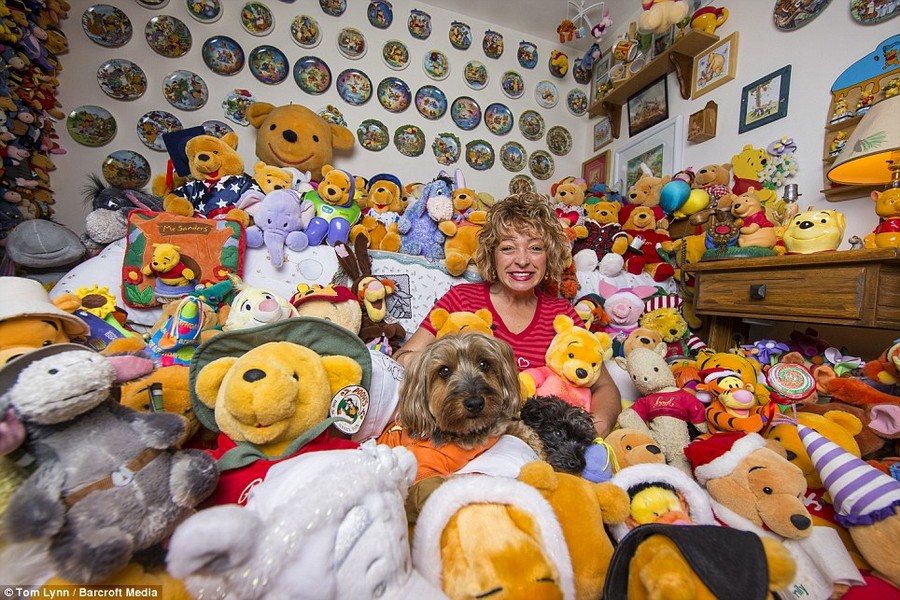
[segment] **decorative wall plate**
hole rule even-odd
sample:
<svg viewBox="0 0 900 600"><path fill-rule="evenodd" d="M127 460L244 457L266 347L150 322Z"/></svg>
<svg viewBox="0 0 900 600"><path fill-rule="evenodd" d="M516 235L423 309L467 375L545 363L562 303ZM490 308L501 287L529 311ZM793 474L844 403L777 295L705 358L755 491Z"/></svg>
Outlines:
<svg viewBox="0 0 900 600"><path fill-rule="evenodd" d="M466 50L471 46L472 40L472 34L470 26L465 23L457 21L452 21L449 31L449 39L452 46L457 49Z"/></svg>
<svg viewBox="0 0 900 600"><path fill-rule="evenodd" d="M310 15L302 14L296 16L293 20L290 27L291 36L294 42L300 46L307 49L317 47L322 39L322 33L318 21Z"/></svg>
<svg viewBox="0 0 900 600"><path fill-rule="evenodd" d="M537 65L538 59L538 53L536 45L527 41L520 41L517 53L517 59L519 63L523 68L532 69Z"/></svg>
<svg viewBox="0 0 900 600"><path fill-rule="evenodd" d="M188 111L196 110L204 106L208 99L208 89L204 80L197 74L187 70L176 70L167 75L163 82L163 93L166 99L176 108Z"/></svg>
<svg viewBox="0 0 900 600"><path fill-rule="evenodd" d="M432 151L438 163L442 165L450 165L456 163L459 159L461 151L461 144L460 140L455 134L447 132L442 132L437 135L432 144Z"/></svg>
<svg viewBox="0 0 900 600"><path fill-rule="evenodd" d="M111 59L100 66L97 73L98 82L104 93L113 98L123 100L132 100L140 97L146 90L147 81L145 73L137 64L125 59Z"/></svg>
<svg viewBox="0 0 900 600"><path fill-rule="evenodd" d="M428 38L431 34L432 30L431 16L427 13L420 10L412 9L406 25L411 36L417 39L424 40Z"/></svg>
<svg viewBox="0 0 900 600"><path fill-rule="evenodd" d="M249 126L249 122L245 115L250 105L256 101L256 100L248 90L244 89L236 89L223 98L222 105L224 116L228 119L242 126Z"/></svg>
<svg viewBox="0 0 900 600"><path fill-rule="evenodd" d="M556 85L549 81L543 80L536 85L535 92L535 100L541 107L549 109L554 107L558 101L558 91Z"/></svg>
<svg viewBox="0 0 900 600"><path fill-rule="evenodd" d="M101 169L103 175L109 185L129 189L138 189L143 187L149 182L151 172L149 162L140 154L131 150L119 150L108 155L102 164Z"/></svg>
<svg viewBox="0 0 900 600"><path fill-rule="evenodd" d="M117 48L123 46L130 41L133 33L132 23L126 14L120 9L107 4L95 4L86 9L82 15L81 21L84 32L91 41L104 47Z"/></svg>
<svg viewBox="0 0 900 600"><path fill-rule="evenodd" d="M466 96L462 96L455 99L452 104L450 109L452 121L463 130L471 130L477 127L481 120L481 109L477 102L471 98Z"/></svg>
<svg viewBox="0 0 900 600"><path fill-rule="evenodd" d="M571 114L578 116L584 115L588 108L588 99L586 93L580 89L576 88L570 90L566 98L566 105Z"/></svg>
<svg viewBox="0 0 900 600"><path fill-rule="evenodd" d="M328 122L334 124L344 127L349 127L344 116L338 108L333 105L329 104L317 112L318 115Z"/></svg>
<svg viewBox="0 0 900 600"><path fill-rule="evenodd" d="M528 192L535 192L535 184L531 177L525 174L520 174L511 178L508 189L510 194L518 194Z"/></svg>
<svg viewBox="0 0 900 600"><path fill-rule="evenodd" d="M347 4L346 0L319 0L320 6L325 14L336 17L343 15L347 8Z"/></svg>
<svg viewBox="0 0 900 600"><path fill-rule="evenodd" d="M380 151L387 147L390 140L390 136L387 128L382 122L376 119L366 119L361 123L357 129L357 137L362 147L371 151Z"/></svg>
<svg viewBox="0 0 900 600"><path fill-rule="evenodd" d="M488 82L488 75L486 67L479 61L474 60L467 62L464 68L464 79L467 85L473 89L480 90L484 88Z"/></svg>
<svg viewBox="0 0 900 600"><path fill-rule="evenodd" d="M410 89L406 83L400 79L395 77L387 77L378 84L376 92L380 104L389 112L398 113L402 112L408 108L411 102L412 98Z"/></svg>
<svg viewBox="0 0 900 600"><path fill-rule="evenodd" d="M332 75L329 67L322 59L316 56L304 56L297 60L293 67L293 76L296 83L301 90L312 95L318 95L323 93L328 90L332 82Z"/></svg>
<svg viewBox="0 0 900 600"><path fill-rule="evenodd" d="M151 9L151 10L163 8L168 4L169 0L136 0L137 4L145 8Z"/></svg>
<svg viewBox="0 0 900 600"><path fill-rule="evenodd" d="M590 83L592 74L590 69L587 69L583 66L581 58L575 58L572 71L573 77L577 83L585 85Z"/></svg>
<svg viewBox="0 0 900 600"><path fill-rule="evenodd" d="M526 110L519 116L519 128L524 137L528 140L533 141L539 140L543 137L545 125L543 117L537 112L533 110Z"/></svg>
<svg viewBox="0 0 900 600"><path fill-rule="evenodd" d="M482 43L483 51L487 57L495 59L499 58L502 54L504 49L503 36L499 33L489 30L487 30L484 35Z"/></svg>
<svg viewBox="0 0 900 600"><path fill-rule="evenodd" d="M207 135L211 135L218 138L222 138L225 135L234 131L229 125L219 120L206 120L201 125Z"/></svg>
<svg viewBox="0 0 900 600"><path fill-rule="evenodd" d="M423 61L423 67L426 74L431 78L437 80L441 80L446 79L450 71L450 65L449 60L445 54L438 50L431 50L426 52Z"/></svg>
<svg viewBox="0 0 900 600"><path fill-rule="evenodd" d="M853 19L860 23L868 25L885 21L900 14L900 6L895 3L883 2L881 10L872 10L872 0L850 0L850 12ZM885 6L887 5L892 6L889 11Z"/></svg>
<svg viewBox="0 0 900 600"><path fill-rule="evenodd" d="M364 56L367 50L367 42L364 35L357 29L350 27L346 27L339 32L337 40L338 49L343 56L350 59L355 60Z"/></svg>
<svg viewBox="0 0 900 600"><path fill-rule="evenodd" d="M106 144L114 137L117 131L117 124L112 114L104 108L94 105L82 105L71 111L67 117L66 124L67 130L73 140L82 145L94 147Z"/></svg>
<svg viewBox="0 0 900 600"><path fill-rule="evenodd" d="M436 87L431 85L421 86L416 93L415 98L415 105L420 114L426 118L432 120L436 120L442 117L446 113L448 105L446 96L443 91Z"/></svg>
<svg viewBox="0 0 900 600"><path fill-rule="evenodd" d="M551 177L555 168L552 156L544 150L537 150L530 155L529 160L529 168L533 176L540 180L545 180Z"/></svg>
<svg viewBox="0 0 900 600"><path fill-rule="evenodd" d="M492 103L484 110L484 120L488 130L497 135L505 135L512 129L514 122L512 113L508 107L501 103Z"/></svg>
<svg viewBox="0 0 900 600"><path fill-rule="evenodd" d="M489 142L480 139L471 141L466 144L466 163L472 168L479 171L488 170L494 165L495 159L495 154L493 148Z"/></svg>
<svg viewBox="0 0 900 600"><path fill-rule="evenodd" d="M212 23L220 19L223 12L223 8L220 0L184 0L185 8L190 16L202 23Z"/></svg>
<svg viewBox="0 0 900 600"><path fill-rule="evenodd" d="M256 36L265 36L272 32L275 26L275 19L271 10L263 2L247 2L241 10L240 16L241 24L245 31Z"/></svg>
<svg viewBox="0 0 900 600"><path fill-rule="evenodd" d="M548 129L547 134L547 145L551 153L558 156L563 156L567 154L571 151L573 142L571 133L565 127L559 126L553 126Z"/></svg>
<svg viewBox="0 0 900 600"><path fill-rule="evenodd" d="M527 154L525 148L519 143L514 141L510 141L503 144L500 150L500 160L502 165L508 170L514 172L520 171L527 165Z"/></svg>
<svg viewBox="0 0 900 600"><path fill-rule="evenodd" d="M183 21L175 17L167 15L159 15L150 19L145 26L145 38L152 49L157 53L168 58L176 58L182 56L188 52L192 45L192 37L190 31Z"/></svg>
<svg viewBox="0 0 900 600"><path fill-rule="evenodd" d="M773 12L773 17L776 28L787 31L797 29L801 27L816 17L828 6L831 0L808 0L803 2L790 2L782 1L776 2ZM870 0L865 4L874 4ZM852 13L852 1L851 3L851 15Z"/></svg>
<svg viewBox="0 0 900 600"><path fill-rule="evenodd" d="M381 29L386 29L392 24L393 18L393 13L391 4L386 0L371 0L367 10L367 16L370 24L375 27Z"/></svg>
<svg viewBox="0 0 900 600"><path fill-rule="evenodd" d="M419 156L424 152L425 146L425 139L424 132L416 125L407 124L399 127L395 130L393 141L395 146L404 156L413 157Z"/></svg>
<svg viewBox="0 0 900 600"><path fill-rule="evenodd" d="M564 53L554 49L550 54L548 61L548 67L550 74L558 78L563 78L566 74L568 72L569 62L568 56Z"/></svg>
<svg viewBox="0 0 900 600"><path fill-rule="evenodd" d="M339 74L336 80L337 90L341 98L350 104L358 106L366 103L370 98L372 94L372 84L370 79L363 71L356 69L346 69Z"/></svg>
<svg viewBox="0 0 900 600"><path fill-rule="evenodd" d="M202 56L205 64L212 72L219 75L228 76L236 74L243 68L245 60L244 51L238 42L228 36L216 35L205 41L202 48Z"/></svg>
<svg viewBox="0 0 900 600"><path fill-rule="evenodd" d="M150 149L163 152L166 148L163 139L164 134L169 133L183 129L183 124L177 117L168 111L158 110L154 110L146 113L138 119L137 126L137 134L142 143Z"/></svg>
<svg viewBox="0 0 900 600"><path fill-rule="evenodd" d="M251 72L260 82L272 85L280 83L286 79L290 71L290 66L287 58L283 52L275 46L269 45L262 45L255 48L250 52L248 62L249 68Z"/></svg>
<svg viewBox="0 0 900 600"><path fill-rule="evenodd" d="M514 71L508 71L503 74L501 81L501 88L504 94L509 97L515 99L519 98L524 94L525 88L524 80L518 72Z"/></svg>
<svg viewBox="0 0 900 600"><path fill-rule="evenodd" d="M402 41L394 39L386 41L382 49L382 56L383 60L388 67L394 70L403 70L408 66L410 57L408 48Z"/></svg>

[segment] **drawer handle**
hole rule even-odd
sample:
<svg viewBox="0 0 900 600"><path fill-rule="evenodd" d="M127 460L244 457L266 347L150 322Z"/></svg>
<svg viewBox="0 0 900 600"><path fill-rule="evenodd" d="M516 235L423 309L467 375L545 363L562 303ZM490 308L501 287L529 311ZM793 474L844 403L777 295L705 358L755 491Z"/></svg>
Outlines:
<svg viewBox="0 0 900 600"><path fill-rule="evenodd" d="M750 300L761 300L765 299L766 295L766 284L750 284Z"/></svg>

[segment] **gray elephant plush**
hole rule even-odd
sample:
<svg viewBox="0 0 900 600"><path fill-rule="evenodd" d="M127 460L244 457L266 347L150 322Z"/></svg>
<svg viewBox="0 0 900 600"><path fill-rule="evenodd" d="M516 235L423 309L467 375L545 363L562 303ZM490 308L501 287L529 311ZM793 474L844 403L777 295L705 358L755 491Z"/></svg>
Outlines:
<svg viewBox="0 0 900 600"><path fill-rule="evenodd" d="M246 229L246 242L248 247L257 248L265 245L269 253L270 261L275 268L280 268L284 261L284 246L295 252L303 251L309 244L308 236L304 231L316 212L316 208L310 200L302 198L299 193L291 189L277 189L265 195L253 209L254 224ZM254 203L241 202L238 206L243 209L251 208Z"/></svg>
<svg viewBox="0 0 900 600"><path fill-rule="evenodd" d="M105 357L75 343L46 346L11 361L0 372L0 390L26 428L25 450L35 458L36 469L11 497L4 520L4 532L10 542L42 542L58 575L75 583L94 583L118 572L128 564L134 554L166 539L181 520L215 489L219 477L213 459L200 450L177 450L186 433L186 419L173 413L141 413L116 403L110 396L112 384L146 373L148 360L133 356Z"/></svg>

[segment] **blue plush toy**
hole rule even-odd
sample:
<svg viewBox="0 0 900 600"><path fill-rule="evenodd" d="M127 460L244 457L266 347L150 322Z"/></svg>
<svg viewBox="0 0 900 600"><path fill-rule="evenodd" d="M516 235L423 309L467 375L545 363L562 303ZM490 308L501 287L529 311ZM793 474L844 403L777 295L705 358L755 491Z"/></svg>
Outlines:
<svg viewBox="0 0 900 600"><path fill-rule="evenodd" d="M451 219L453 214L452 197L453 181L447 174L443 173L424 186L419 198L409 205L400 218L398 228L401 238L400 253L424 256L432 260L440 260L445 258L444 246L445 236L438 228L439 222Z"/></svg>

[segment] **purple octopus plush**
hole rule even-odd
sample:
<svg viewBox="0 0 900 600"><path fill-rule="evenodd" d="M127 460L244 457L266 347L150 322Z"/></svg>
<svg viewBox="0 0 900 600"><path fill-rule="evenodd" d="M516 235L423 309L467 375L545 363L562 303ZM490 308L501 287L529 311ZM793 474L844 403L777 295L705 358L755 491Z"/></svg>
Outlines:
<svg viewBox="0 0 900 600"><path fill-rule="evenodd" d="M398 231L401 237L400 253L412 255L420 255L432 260L441 260L445 258L444 245L446 237L438 228L439 221L451 219L453 210L452 203L453 180L447 175L443 173L424 186L419 198L409 205L404 211L398 223Z"/></svg>
<svg viewBox="0 0 900 600"><path fill-rule="evenodd" d="M284 261L284 246L295 252L303 251L309 244L308 236L304 231L315 214L315 208L312 202L302 198L299 193L291 189L277 189L265 195L254 210L254 224L246 229L246 243L249 248L258 248L265 245L269 253L271 263L276 268L282 268Z"/></svg>

